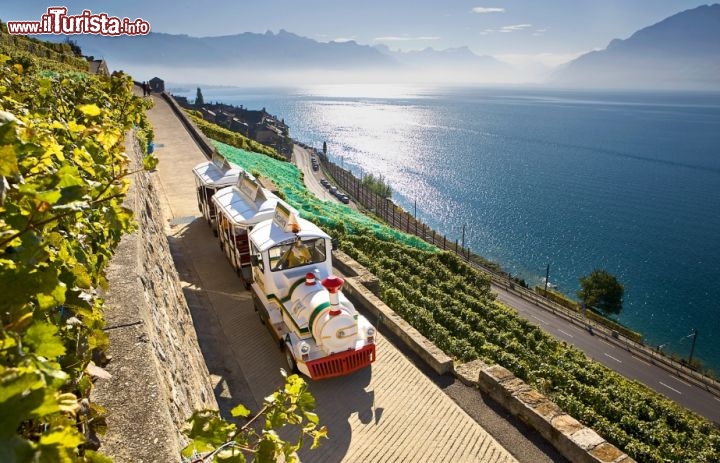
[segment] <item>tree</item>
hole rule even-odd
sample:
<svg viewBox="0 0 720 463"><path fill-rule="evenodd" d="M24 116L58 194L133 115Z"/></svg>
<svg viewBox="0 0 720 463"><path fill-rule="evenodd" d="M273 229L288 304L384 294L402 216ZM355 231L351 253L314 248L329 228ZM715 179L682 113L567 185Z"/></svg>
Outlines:
<svg viewBox="0 0 720 463"><path fill-rule="evenodd" d="M204 104L204 99L200 88L198 86L197 90L195 102L195 106L198 107L202 107Z"/></svg>
<svg viewBox="0 0 720 463"><path fill-rule="evenodd" d="M65 43L69 45L74 55L78 56L82 56L82 52L81 48L76 41L69 39L71 38L65 38Z"/></svg>
<svg viewBox="0 0 720 463"><path fill-rule="evenodd" d="M616 277L604 270L595 269L588 275L580 278L580 282L581 288L577 295L586 306L597 309L608 314L618 314L622 309L624 290L623 285L619 283Z"/></svg>
<svg viewBox="0 0 720 463"><path fill-rule="evenodd" d="M385 179L381 173L377 178L371 173L364 176L362 180L362 185L366 187L371 191L380 196L384 198L390 198L392 195L392 189L388 182Z"/></svg>

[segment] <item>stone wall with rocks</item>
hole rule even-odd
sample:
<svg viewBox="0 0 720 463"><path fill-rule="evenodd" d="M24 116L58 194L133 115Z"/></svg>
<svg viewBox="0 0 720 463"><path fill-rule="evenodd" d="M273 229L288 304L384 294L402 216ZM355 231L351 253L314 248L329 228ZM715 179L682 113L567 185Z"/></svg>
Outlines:
<svg viewBox="0 0 720 463"><path fill-rule="evenodd" d="M183 294L164 230L165 221L158 200L158 185L153 173L143 172L134 175L125 205L133 210L139 226L137 231L124 237L108 269L109 290L105 293L107 330L110 340L110 361L104 368L112 375L111 379L98 381L91 400L106 408L108 429L105 436L100 436L101 452L119 462L167 462L180 461L180 451L187 443L180 430L185 420L197 409L218 408L206 366L199 347L191 315ZM141 165L142 154L133 137L127 136L126 151L133 156L134 171Z"/></svg>

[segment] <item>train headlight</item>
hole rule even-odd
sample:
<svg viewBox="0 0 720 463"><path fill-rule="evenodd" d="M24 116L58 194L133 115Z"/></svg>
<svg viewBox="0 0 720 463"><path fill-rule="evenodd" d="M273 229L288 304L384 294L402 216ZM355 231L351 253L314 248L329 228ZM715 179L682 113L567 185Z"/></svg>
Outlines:
<svg viewBox="0 0 720 463"><path fill-rule="evenodd" d="M309 358L310 347L306 342L302 342L299 347L302 359L305 361Z"/></svg>

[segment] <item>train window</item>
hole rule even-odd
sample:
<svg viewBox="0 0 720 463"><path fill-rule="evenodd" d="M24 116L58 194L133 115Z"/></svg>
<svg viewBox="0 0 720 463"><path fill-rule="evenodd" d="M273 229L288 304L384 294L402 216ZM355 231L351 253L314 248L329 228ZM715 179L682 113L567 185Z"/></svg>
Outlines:
<svg viewBox="0 0 720 463"><path fill-rule="evenodd" d="M319 238L302 240L298 237L295 241L279 245L274 247L269 250L269 255L272 271L284 270L311 264L317 264L326 261L325 242L324 238Z"/></svg>

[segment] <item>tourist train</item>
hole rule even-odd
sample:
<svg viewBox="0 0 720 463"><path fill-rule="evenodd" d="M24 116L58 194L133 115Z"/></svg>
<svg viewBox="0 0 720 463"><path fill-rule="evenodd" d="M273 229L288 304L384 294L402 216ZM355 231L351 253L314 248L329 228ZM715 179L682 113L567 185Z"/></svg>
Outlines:
<svg viewBox="0 0 720 463"><path fill-rule="evenodd" d="M193 169L199 209L218 237L220 246L247 289L252 292L255 309L284 352L288 370L299 372L315 380L348 374L370 365L375 359L376 330L342 293L343 279L333 274L332 261L333 239L316 225L299 217L298 211L263 186L252 175L220 158L200 164Z"/></svg>

